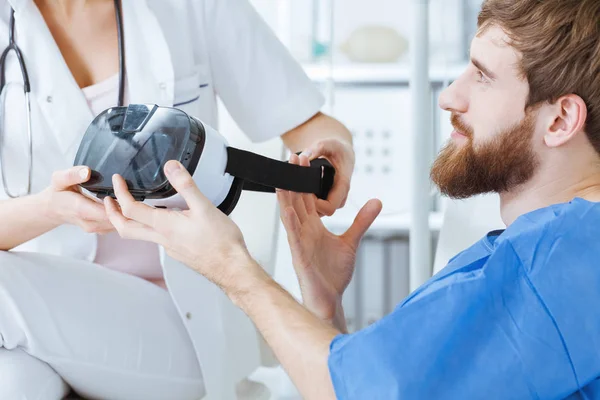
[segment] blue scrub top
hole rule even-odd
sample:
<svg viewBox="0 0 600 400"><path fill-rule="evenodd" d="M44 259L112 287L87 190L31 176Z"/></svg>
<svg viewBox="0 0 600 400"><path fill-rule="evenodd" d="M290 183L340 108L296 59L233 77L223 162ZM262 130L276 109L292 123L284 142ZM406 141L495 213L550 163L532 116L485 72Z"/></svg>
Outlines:
<svg viewBox="0 0 600 400"><path fill-rule="evenodd" d="M600 396L600 204L577 198L569 203L555 205L523 215L503 232L492 233L451 260L446 267L411 295L389 315L365 329L354 334L337 336L331 344L329 368L338 399L596 399Z"/></svg>

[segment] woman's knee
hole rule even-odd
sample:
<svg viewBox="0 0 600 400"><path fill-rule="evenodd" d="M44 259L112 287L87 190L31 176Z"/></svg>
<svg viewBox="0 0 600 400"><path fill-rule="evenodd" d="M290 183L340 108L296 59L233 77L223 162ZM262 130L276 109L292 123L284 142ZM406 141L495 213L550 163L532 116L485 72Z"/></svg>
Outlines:
<svg viewBox="0 0 600 400"><path fill-rule="evenodd" d="M49 400L61 399L69 393L69 387L53 369L45 363L31 356L20 349L9 350L4 348L0 348L0 399L19 399L28 400L32 399Z"/></svg>

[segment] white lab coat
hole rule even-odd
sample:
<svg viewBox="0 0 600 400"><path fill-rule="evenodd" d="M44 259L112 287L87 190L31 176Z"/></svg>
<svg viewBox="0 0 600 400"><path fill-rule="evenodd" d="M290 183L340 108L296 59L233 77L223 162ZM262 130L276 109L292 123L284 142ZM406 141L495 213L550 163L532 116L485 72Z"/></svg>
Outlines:
<svg viewBox="0 0 600 400"><path fill-rule="evenodd" d="M217 127L217 95L222 99L229 112L244 132L254 141L266 140L280 135L304 122L319 111L325 100L246 0L122 0L127 88L130 103L153 103L164 106L176 106L212 126ZM4 49L8 42L10 6L15 10L17 43L23 53L31 83L31 104L34 149L32 191L38 193L49 185L52 172L71 167L81 139L93 117L82 92L77 85L33 0L0 0L0 49ZM96 252L96 234L85 234L79 227L64 225L22 245L17 250L50 254L93 262ZM11 135L11 127L6 127L0 152L12 191L23 190L26 180L26 137ZM165 271L170 290L183 315L198 304L199 292L217 290L184 268L173 267L176 272ZM7 66L8 81L21 81L17 61L10 57ZM10 103L0 113L10 114L13 122L16 115L25 115L22 103ZM197 345L204 332L194 332L203 326L199 322L196 328L188 321L191 339ZM8 198L0 186L0 200ZM203 309L194 314L199 317L208 310ZM166 261L163 253L163 267L174 260Z"/></svg>

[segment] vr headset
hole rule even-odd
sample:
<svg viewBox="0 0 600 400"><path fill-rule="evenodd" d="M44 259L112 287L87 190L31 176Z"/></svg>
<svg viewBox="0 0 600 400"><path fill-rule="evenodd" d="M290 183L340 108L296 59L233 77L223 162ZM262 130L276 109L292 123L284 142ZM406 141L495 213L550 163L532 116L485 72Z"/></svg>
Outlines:
<svg viewBox="0 0 600 400"><path fill-rule="evenodd" d="M158 207L186 209L187 205L167 180L163 170L165 163L170 160L178 160L189 171L200 190L214 205L227 215L233 211L243 190L274 193L276 188L290 191L315 194L319 199L326 199L334 181L335 171L331 164L323 159L312 160L310 167L294 165L228 146L227 141L216 131L195 118L178 109L146 104L132 104L126 107L115 107L104 111L95 118L86 131L73 164L88 166L92 171L90 180L81 186L98 197L113 196L112 174L120 174L126 181L130 192L135 199Z"/></svg>

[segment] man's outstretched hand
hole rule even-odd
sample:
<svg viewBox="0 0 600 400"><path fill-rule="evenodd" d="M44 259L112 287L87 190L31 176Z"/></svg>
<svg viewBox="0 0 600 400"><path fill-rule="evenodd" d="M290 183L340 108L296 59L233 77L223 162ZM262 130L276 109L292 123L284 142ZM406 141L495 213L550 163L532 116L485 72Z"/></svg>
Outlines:
<svg viewBox="0 0 600 400"><path fill-rule="evenodd" d="M350 228L342 235L338 236L327 230L320 218L316 204L317 198L312 194L303 194L286 191L278 191L282 221L286 229L295 271L298 277L305 306L321 319L331 322L342 331L346 331L341 303L342 295L350 282L355 268L356 252L363 236L381 211L382 205L379 200L370 200L359 212ZM307 157L293 154L290 159L290 163L305 166L311 165Z"/></svg>

